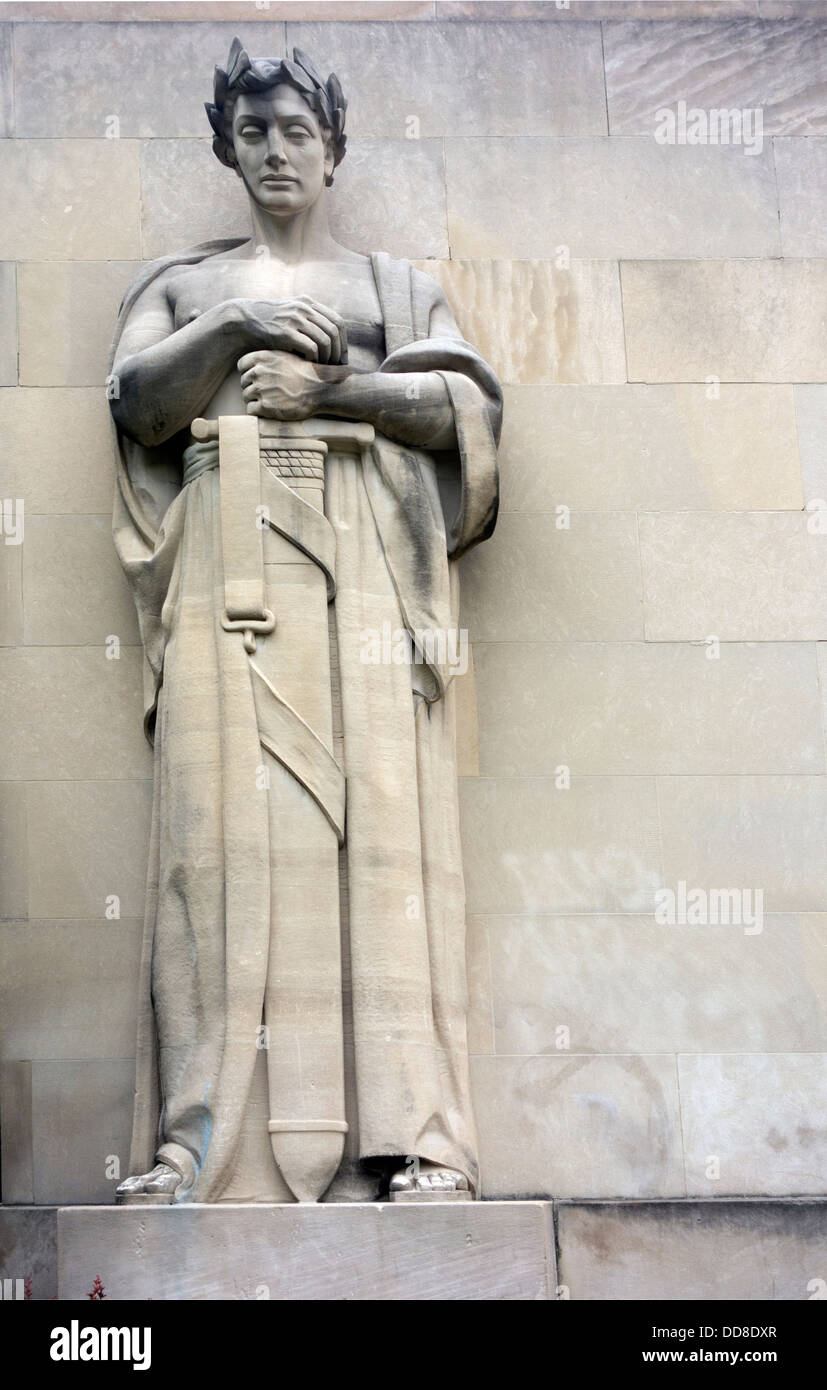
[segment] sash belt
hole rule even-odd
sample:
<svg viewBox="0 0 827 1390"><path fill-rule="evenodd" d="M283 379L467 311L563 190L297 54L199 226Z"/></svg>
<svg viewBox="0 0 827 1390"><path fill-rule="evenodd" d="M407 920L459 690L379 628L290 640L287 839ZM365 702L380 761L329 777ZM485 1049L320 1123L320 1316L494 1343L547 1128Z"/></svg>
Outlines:
<svg viewBox="0 0 827 1390"><path fill-rule="evenodd" d="M186 487L189 483L202 474L219 466L219 449L217 439L203 442L197 442L189 445L182 455L183 471L182 486Z"/></svg>

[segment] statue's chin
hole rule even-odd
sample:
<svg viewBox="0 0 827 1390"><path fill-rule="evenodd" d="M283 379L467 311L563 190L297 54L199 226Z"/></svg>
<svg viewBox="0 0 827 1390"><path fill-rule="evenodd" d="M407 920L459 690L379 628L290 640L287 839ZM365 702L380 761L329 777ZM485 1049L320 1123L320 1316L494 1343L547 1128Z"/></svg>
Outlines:
<svg viewBox="0 0 827 1390"><path fill-rule="evenodd" d="M311 197L291 186L266 188L258 185L253 187L244 179L245 186L249 199L261 212L279 219L296 217L311 210L319 200L324 190L323 186Z"/></svg>

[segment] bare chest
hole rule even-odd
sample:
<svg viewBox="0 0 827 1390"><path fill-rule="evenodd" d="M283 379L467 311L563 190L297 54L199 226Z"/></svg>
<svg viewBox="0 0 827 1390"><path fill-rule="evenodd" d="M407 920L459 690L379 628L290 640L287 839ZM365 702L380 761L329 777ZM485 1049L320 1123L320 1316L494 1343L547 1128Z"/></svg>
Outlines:
<svg viewBox="0 0 827 1390"><path fill-rule="evenodd" d="M369 330L371 338L383 326L381 309L370 262L309 262L298 265L284 265L264 256L242 260L213 260L182 270L171 277L167 287L167 296L174 315L176 330L208 309L230 299L241 298L278 301L306 295L335 310L351 325Z"/></svg>

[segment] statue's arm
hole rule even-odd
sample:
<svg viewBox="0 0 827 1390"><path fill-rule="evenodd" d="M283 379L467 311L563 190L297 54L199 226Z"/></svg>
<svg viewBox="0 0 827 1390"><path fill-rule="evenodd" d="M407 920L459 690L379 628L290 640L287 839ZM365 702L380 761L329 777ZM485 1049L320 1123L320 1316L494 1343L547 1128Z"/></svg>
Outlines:
<svg viewBox="0 0 827 1390"><path fill-rule="evenodd" d="M438 372L418 372L387 374L372 372L350 374L341 381L332 383L322 396L319 408L324 413L372 423L379 432L400 443L436 450L456 449L456 436L453 412L445 382Z"/></svg>
<svg viewBox="0 0 827 1390"><path fill-rule="evenodd" d="M445 381L438 371L413 370L408 372L382 371L350 375L328 387L324 409L332 413L372 423L381 433L400 443L436 450L454 450L457 446L454 415ZM429 335L434 337L461 339L453 314L442 292L433 285L436 295L430 316Z"/></svg>
<svg viewBox="0 0 827 1390"><path fill-rule="evenodd" d="M131 311L119 343L112 370L116 390L109 404L118 427L145 446L159 445L190 423L222 383L247 341L242 330L242 319L231 301L206 310L194 321L176 330L163 275L149 285Z"/></svg>

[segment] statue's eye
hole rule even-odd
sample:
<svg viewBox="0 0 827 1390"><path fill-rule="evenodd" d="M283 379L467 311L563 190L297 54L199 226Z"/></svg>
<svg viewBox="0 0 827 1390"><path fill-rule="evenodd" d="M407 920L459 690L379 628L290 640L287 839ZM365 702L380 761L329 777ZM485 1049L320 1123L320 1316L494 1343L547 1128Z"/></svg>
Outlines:
<svg viewBox="0 0 827 1390"><path fill-rule="evenodd" d="M306 140L310 138L310 132L303 127L295 126L297 127L290 127L286 132L287 136L292 140L298 139L301 140Z"/></svg>
<svg viewBox="0 0 827 1390"><path fill-rule="evenodd" d="M253 139L261 136L263 132L260 126L249 124L245 124L240 129L240 135L246 139Z"/></svg>

